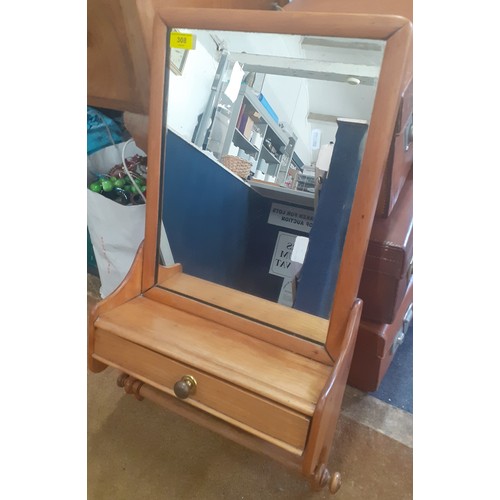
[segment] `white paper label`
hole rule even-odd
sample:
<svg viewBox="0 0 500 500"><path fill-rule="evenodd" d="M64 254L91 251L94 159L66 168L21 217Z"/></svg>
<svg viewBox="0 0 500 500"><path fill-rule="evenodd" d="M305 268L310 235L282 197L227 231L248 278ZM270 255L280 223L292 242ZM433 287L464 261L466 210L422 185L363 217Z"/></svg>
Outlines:
<svg viewBox="0 0 500 500"><path fill-rule="evenodd" d="M289 233L279 231L270 267L269 273L277 276L286 277L291 277L292 265L291 257L295 240L297 236Z"/></svg>
<svg viewBox="0 0 500 500"><path fill-rule="evenodd" d="M232 71L229 82L224 92L227 97L233 102L235 102L238 96L239 91L241 86L241 82L244 75L244 71L238 63L239 62L235 62Z"/></svg>
<svg viewBox="0 0 500 500"><path fill-rule="evenodd" d="M296 230L309 233L313 224L313 210L295 207L277 203L273 203L270 212L268 219L268 223L271 224Z"/></svg>

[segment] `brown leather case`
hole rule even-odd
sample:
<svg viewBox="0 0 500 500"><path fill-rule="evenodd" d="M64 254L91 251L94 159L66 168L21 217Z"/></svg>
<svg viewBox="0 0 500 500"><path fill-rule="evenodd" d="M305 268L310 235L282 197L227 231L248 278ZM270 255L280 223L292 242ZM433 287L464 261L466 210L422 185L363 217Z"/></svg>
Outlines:
<svg viewBox="0 0 500 500"><path fill-rule="evenodd" d="M413 164L413 80L411 79L402 94L401 101L394 134L389 153L388 161L383 180L376 211L376 216L381 217L389 217L397 201L406 179Z"/></svg>
<svg viewBox="0 0 500 500"><path fill-rule="evenodd" d="M397 309L402 300L412 274L413 242L413 180L410 174L404 185L397 204L390 217L385 219L375 218L373 224L359 288L358 295L364 302L362 318L380 323L392 323L395 317Z"/></svg>
<svg viewBox="0 0 500 500"><path fill-rule="evenodd" d="M394 357L396 350L402 343L412 317L413 309L413 279L411 279L403 299L398 309L395 320L392 324L383 324L361 320L347 384L366 392L377 391Z"/></svg>

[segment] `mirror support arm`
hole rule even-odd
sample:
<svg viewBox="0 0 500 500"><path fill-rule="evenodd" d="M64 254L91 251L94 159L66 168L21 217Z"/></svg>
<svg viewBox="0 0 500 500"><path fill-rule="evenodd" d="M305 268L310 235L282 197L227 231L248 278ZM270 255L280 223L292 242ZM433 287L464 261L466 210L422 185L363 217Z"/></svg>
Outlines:
<svg viewBox="0 0 500 500"><path fill-rule="evenodd" d="M304 453L304 459L302 467L303 474L311 480L313 485L318 478L317 471L328 463L329 456L341 409L341 405L344 394L357 336L363 304L361 299L356 299L352 305L342 345L341 354L336 363L319 399L311 424L310 435Z"/></svg>
<svg viewBox="0 0 500 500"><path fill-rule="evenodd" d="M87 357L87 361L89 370L95 373L103 371L108 366L93 358L94 346L95 322L100 315L115 308L131 299L136 297L141 294L142 275L144 252L143 250L144 242L142 242L139 247L130 269L120 285L108 296L96 304L90 312L88 316L88 325L87 340L88 344Z"/></svg>

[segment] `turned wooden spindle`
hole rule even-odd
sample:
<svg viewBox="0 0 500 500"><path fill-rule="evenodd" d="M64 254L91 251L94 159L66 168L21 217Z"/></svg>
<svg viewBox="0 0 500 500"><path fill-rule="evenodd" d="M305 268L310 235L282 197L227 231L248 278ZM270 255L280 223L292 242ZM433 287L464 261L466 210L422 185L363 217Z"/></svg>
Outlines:
<svg viewBox="0 0 500 500"><path fill-rule="evenodd" d="M117 381L117 386L123 388L125 384L126 379L130 376L129 375L125 373L122 373L118 376Z"/></svg>
<svg viewBox="0 0 500 500"><path fill-rule="evenodd" d="M117 381L117 385L123 388L127 394L133 394L137 400L141 401L145 398L140 395L140 390L143 384L143 382L130 376L125 373L119 375Z"/></svg>
<svg viewBox="0 0 500 500"><path fill-rule="evenodd" d="M144 383L142 381L135 379L132 385L132 391L134 395L137 400L141 401L145 398L141 395L140 394L140 390Z"/></svg>
<svg viewBox="0 0 500 500"><path fill-rule="evenodd" d="M133 394L132 386L135 381L135 379L134 378L129 376L125 381L124 384L124 389L127 394Z"/></svg>
<svg viewBox="0 0 500 500"><path fill-rule="evenodd" d="M327 485L331 494L333 495L338 492L341 486L342 481L340 472L335 472L332 474L330 473L325 464L321 464L318 468L315 475L314 480L314 484L316 487L316 489L321 489Z"/></svg>

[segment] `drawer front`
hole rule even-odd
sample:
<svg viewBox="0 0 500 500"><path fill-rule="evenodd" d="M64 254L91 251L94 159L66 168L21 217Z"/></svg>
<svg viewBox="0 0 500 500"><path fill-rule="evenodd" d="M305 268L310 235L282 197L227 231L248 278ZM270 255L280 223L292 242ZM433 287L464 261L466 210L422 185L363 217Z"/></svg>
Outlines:
<svg viewBox="0 0 500 500"><path fill-rule="evenodd" d="M220 418L234 425L241 423L242 428L263 438L270 437L269 441L297 454L303 451L310 422L308 417L221 380L124 339L101 329L95 330L94 358L124 371L175 397L173 389L175 383L187 375L193 376L197 383L195 392L183 401Z"/></svg>

